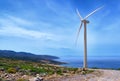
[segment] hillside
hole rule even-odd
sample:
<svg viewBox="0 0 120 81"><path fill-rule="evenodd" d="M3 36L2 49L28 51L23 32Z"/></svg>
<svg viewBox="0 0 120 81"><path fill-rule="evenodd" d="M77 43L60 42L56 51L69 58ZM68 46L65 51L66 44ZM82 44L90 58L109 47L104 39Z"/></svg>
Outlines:
<svg viewBox="0 0 120 81"><path fill-rule="evenodd" d="M55 61L55 59L59 59L59 57L48 55L38 55L30 53L24 52L17 52L9 50L0 50L0 57L5 58L15 59L29 61L38 62L42 63L55 64L62 64L62 62Z"/></svg>
<svg viewBox="0 0 120 81"><path fill-rule="evenodd" d="M43 81L120 81L120 71L118 70L96 69L89 69L86 71L81 70L83 69L77 68L71 68L56 66L57 65L42 64L34 62L31 62L19 60L12 59L0 58L0 81L35 81L34 79L38 78L35 76L39 74L40 75L38 76L43 78Z"/></svg>
<svg viewBox="0 0 120 81"><path fill-rule="evenodd" d="M33 62L27 61L19 60L4 58L0 58L0 81L29 81L27 80L30 79L36 78L36 75L39 74L39 76L43 77L45 81L46 80L49 81L51 77L52 78L62 76L68 76L72 74L78 73L81 71L77 68L73 68L61 67L57 65L49 64L42 64L37 62ZM35 81L33 80L29 80L30 81Z"/></svg>

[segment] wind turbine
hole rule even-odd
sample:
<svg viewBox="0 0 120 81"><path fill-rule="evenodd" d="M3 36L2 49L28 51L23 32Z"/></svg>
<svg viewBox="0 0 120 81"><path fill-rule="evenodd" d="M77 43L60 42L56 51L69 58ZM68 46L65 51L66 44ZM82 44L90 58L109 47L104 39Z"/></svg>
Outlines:
<svg viewBox="0 0 120 81"><path fill-rule="evenodd" d="M82 18L82 17L79 12L77 8L76 11L79 17L80 17L81 22L77 35L76 43L77 42L79 35L81 29L83 24L84 24L84 57L83 70L87 69L87 28L86 28L88 23L90 22L87 20L88 17L92 15L96 12L102 8L104 8L102 7L104 6L100 7L95 10L86 16L87 17Z"/></svg>

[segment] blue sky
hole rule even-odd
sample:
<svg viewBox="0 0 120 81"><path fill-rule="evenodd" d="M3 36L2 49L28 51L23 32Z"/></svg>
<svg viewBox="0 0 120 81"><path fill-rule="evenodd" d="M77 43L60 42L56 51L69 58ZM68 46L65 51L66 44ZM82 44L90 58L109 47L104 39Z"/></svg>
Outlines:
<svg viewBox="0 0 120 81"><path fill-rule="evenodd" d="M104 5L104 8L97 12L93 15L88 18L90 22L87 27L88 43L88 55L91 56L120 56L120 19L119 21L120 15L120 4L119 6L120 0L1 0L0 3L0 49L5 50L9 50L22 51L29 52L37 54L46 54L53 55L61 57L74 57L83 56L83 27L80 33L80 34L77 46L75 46L76 35L80 24L80 20L77 14L76 13L76 9L77 7L81 14L84 17L92 11L99 7Z"/></svg>

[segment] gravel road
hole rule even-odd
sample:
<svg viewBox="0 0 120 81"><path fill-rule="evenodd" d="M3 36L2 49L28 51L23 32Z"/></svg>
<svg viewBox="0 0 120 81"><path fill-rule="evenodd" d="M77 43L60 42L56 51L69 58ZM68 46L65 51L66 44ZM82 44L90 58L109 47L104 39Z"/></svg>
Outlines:
<svg viewBox="0 0 120 81"><path fill-rule="evenodd" d="M96 70L95 71L95 72L89 74L83 75L76 75L68 77L56 78L48 81L120 81L120 71L114 70L106 70L98 69Z"/></svg>

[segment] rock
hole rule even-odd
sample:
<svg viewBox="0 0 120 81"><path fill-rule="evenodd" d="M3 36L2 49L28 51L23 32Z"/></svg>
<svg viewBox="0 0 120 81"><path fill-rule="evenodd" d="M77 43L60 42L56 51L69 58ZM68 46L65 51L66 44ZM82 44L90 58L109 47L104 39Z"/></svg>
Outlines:
<svg viewBox="0 0 120 81"><path fill-rule="evenodd" d="M37 76L35 79L35 81L43 81L43 78L41 77L38 78Z"/></svg>
<svg viewBox="0 0 120 81"><path fill-rule="evenodd" d="M22 78L26 78L27 76L28 75L23 75Z"/></svg>
<svg viewBox="0 0 120 81"><path fill-rule="evenodd" d="M47 75L47 73L40 73L40 76L43 77Z"/></svg>
<svg viewBox="0 0 120 81"><path fill-rule="evenodd" d="M43 78L39 76L41 75L37 74L34 80L35 81L43 81Z"/></svg>

